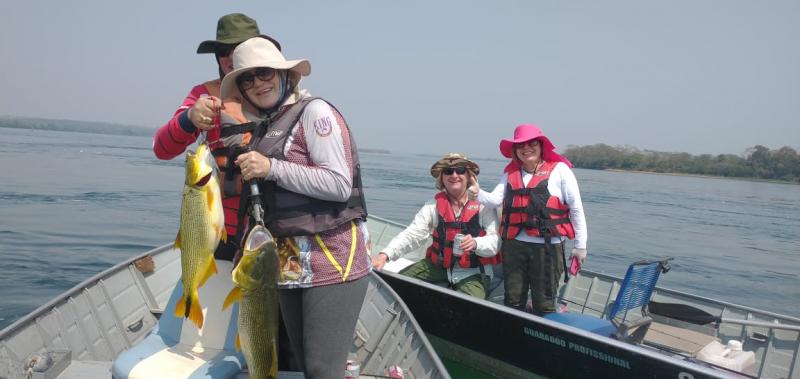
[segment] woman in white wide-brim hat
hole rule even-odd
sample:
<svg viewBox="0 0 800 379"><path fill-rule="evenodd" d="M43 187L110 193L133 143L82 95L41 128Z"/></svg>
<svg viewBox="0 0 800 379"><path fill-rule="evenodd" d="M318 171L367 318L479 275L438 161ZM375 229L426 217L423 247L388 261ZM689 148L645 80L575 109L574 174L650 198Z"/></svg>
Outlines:
<svg viewBox="0 0 800 379"><path fill-rule="evenodd" d="M525 311L529 290L532 296L532 312L539 315L555 312L558 282L565 269L564 242L568 239L574 241L572 255L577 270L586 258L587 228L577 181L571 169L572 165L569 160L555 152L555 147L536 125L524 124L515 127L513 139L502 139L499 148L502 155L511 159L500 182L491 193L480 190L475 185L469 189L480 203L493 208L502 207L499 233L502 240L505 304Z"/></svg>
<svg viewBox="0 0 800 379"><path fill-rule="evenodd" d="M239 45L233 52L233 70L222 80L221 93L223 97L241 97L243 114L256 125L250 145L253 151L242 154L235 160L245 181L255 180L258 184L265 210L264 223L279 242L281 274L278 282L280 305L292 348L307 378L341 378L358 316L367 289L370 260L367 250L366 208L363 195L356 146L347 123L337 109L323 99L311 97L308 92L299 88L301 78L310 74L310 64L306 59L286 60L274 44L264 38L253 38ZM249 197L246 188L241 198Z"/></svg>

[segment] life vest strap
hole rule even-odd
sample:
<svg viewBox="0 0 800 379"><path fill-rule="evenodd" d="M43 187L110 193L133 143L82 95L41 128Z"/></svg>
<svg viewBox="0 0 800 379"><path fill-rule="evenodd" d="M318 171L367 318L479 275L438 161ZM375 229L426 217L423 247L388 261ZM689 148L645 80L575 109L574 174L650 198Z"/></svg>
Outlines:
<svg viewBox="0 0 800 379"><path fill-rule="evenodd" d="M340 203L341 202L326 201L317 199L313 202L299 204L294 206L285 204L278 210L271 210L271 211L267 218L268 221L279 218L290 218L303 216L310 213L314 213L319 210L319 204L328 204L330 208L336 208L342 210L350 208L358 208L361 204L361 197L357 189L353 189L350 197L346 202ZM272 187L273 193L288 192L290 191L277 186Z"/></svg>
<svg viewBox="0 0 800 379"><path fill-rule="evenodd" d="M561 209L549 207L545 207L544 210L548 212L548 214L559 215L569 214L569 209ZM520 213L521 212L526 212L531 210L531 205L523 207L510 207L508 208L510 212Z"/></svg>
<svg viewBox="0 0 800 379"><path fill-rule="evenodd" d="M252 132L255 128L257 124L256 122L249 122L245 123L236 125L223 125L220 129L220 138L223 138L238 134L240 134L248 132Z"/></svg>

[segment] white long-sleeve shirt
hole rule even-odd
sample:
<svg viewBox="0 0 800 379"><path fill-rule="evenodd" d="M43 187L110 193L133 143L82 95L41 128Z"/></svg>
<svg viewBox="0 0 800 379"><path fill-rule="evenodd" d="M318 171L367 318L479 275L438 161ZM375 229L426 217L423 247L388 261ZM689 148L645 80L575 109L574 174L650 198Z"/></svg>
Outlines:
<svg viewBox="0 0 800 379"><path fill-rule="evenodd" d="M569 215L571 223L575 231L574 248L586 249L587 241L587 226L578 185L574 174L565 163L558 162L550 175L548 182L548 190L551 195L557 197L561 202L569 207ZM506 186L508 182L508 175L506 172L491 193L481 190L478 195L478 201L489 208L496 208L502 206ZM526 242L539 243L545 243L544 238L531 236L524 232L520 232L515 239ZM534 175L523 170L522 175L523 183L526 187ZM551 242L561 242L567 238L560 236L551 238Z"/></svg>
<svg viewBox="0 0 800 379"><path fill-rule="evenodd" d="M394 237L382 252L386 254L390 260L395 260L412 251L421 248L422 243L426 242L438 225L438 218L435 200L425 204L418 212L410 225L404 230ZM496 255L499 249L500 238L497 232L499 224L496 212L482 205L479 211L479 222L486 232L485 236L473 237L477 245L474 253L481 257L492 257ZM447 270L448 278L452 284L470 276L480 273L480 268L463 268L458 264L454 264L452 269ZM493 275L491 265L484 265L484 272L488 275ZM461 214L456 214L457 218Z"/></svg>

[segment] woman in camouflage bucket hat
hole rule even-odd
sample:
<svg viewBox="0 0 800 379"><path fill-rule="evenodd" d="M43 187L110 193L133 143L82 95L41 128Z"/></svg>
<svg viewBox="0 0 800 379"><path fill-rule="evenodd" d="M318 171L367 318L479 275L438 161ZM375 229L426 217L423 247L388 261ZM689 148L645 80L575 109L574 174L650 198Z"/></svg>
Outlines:
<svg viewBox="0 0 800 379"><path fill-rule="evenodd" d="M488 284L492 276L499 245L499 238L497 234L498 220L496 213L467 197L467 188L475 183L480 170L478 164L459 153L449 153L433 164L429 173L436 179L436 188L440 190L431 201L425 204L408 227L392 239L385 249L373 257L373 267L380 271L389 260L395 261L407 253L419 247L428 237L432 237L432 242L427 250L425 258L401 270L402 274L433 283L445 283L457 291L483 299L487 296ZM459 235L460 243L455 239Z"/></svg>

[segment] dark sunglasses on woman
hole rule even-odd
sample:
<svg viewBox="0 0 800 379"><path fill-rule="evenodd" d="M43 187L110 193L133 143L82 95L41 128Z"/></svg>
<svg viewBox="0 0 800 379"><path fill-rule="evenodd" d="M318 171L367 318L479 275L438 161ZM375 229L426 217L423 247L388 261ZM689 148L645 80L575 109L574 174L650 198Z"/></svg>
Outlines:
<svg viewBox="0 0 800 379"><path fill-rule="evenodd" d="M448 167L443 169L443 173L446 175L451 175L455 173L459 175L464 175L467 171L466 167L460 166L456 166L458 167Z"/></svg>
<svg viewBox="0 0 800 379"><path fill-rule="evenodd" d="M270 80L274 78L276 71L275 69L266 67L260 67L242 74L236 79L237 85L243 90L248 90L254 86L254 81L256 77L260 80L265 82Z"/></svg>

